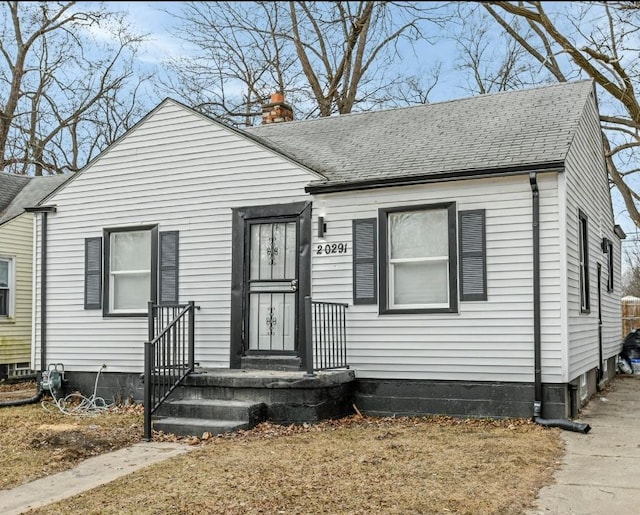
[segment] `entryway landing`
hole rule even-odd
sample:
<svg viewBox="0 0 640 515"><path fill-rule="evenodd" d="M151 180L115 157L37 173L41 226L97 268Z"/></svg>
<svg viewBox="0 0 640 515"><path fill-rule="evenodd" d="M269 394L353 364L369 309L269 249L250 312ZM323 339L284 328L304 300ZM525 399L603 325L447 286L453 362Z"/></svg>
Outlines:
<svg viewBox="0 0 640 515"><path fill-rule="evenodd" d="M153 423L153 429L184 436L201 436L205 431L214 434L250 428L265 420L284 425L317 422L321 420L345 417L353 412L353 390L355 379L355 371L348 369L320 371L311 376L303 371L242 369L213 369L197 368L189 374L155 413Z"/></svg>

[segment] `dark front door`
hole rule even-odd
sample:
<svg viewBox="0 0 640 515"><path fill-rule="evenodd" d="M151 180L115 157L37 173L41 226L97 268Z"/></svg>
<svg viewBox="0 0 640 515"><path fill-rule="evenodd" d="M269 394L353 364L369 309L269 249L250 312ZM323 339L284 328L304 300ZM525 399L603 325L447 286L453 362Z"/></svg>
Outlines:
<svg viewBox="0 0 640 515"><path fill-rule="evenodd" d="M243 357L276 354L299 358L301 367L305 365L305 347L303 343L305 332L304 298L310 295L311 203L306 201L293 203L236 208L232 209L232 268L231 301L230 368L241 368Z"/></svg>
<svg viewBox="0 0 640 515"><path fill-rule="evenodd" d="M297 350L297 315L299 300L298 296L299 244L297 219L288 218L249 220L246 225L247 256L245 260L244 315L245 353L250 354L258 353L285 354L295 354Z"/></svg>

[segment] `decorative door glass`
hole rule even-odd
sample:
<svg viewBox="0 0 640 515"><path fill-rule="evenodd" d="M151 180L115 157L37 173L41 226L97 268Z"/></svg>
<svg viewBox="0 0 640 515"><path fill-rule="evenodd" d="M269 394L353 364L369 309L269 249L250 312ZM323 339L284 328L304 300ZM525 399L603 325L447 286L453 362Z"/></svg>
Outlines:
<svg viewBox="0 0 640 515"><path fill-rule="evenodd" d="M298 249L295 222L277 222L250 224L250 245L248 298L249 310L249 350L273 352L295 352L295 326L297 279L297 259Z"/></svg>

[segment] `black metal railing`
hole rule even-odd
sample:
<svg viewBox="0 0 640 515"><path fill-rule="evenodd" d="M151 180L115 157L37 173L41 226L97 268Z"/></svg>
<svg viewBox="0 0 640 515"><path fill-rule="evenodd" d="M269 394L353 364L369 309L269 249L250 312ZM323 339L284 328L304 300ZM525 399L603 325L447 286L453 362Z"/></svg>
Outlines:
<svg viewBox="0 0 640 515"><path fill-rule="evenodd" d="M313 375L315 371L343 368L348 368L347 355L346 320L346 310L349 304L315 301L307 296L305 300L306 344L307 375Z"/></svg>
<svg viewBox="0 0 640 515"><path fill-rule="evenodd" d="M186 304L160 305L149 302L148 309L149 338L145 345L144 390L144 437L146 441L151 441L151 422L153 413L158 409L170 394L190 372L194 371L194 312L196 307L193 301Z"/></svg>

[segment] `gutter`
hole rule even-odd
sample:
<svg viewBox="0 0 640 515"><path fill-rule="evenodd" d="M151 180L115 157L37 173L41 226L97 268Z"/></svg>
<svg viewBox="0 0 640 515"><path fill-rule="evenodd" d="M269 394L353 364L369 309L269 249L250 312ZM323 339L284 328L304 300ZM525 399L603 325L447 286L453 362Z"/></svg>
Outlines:
<svg viewBox="0 0 640 515"><path fill-rule="evenodd" d="M312 183L305 187L305 192L312 194L321 193L330 193L363 190L396 186L407 186L457 180L514 176L530 174L532 169L542 172L555 172L560 173L564 172L564 161L559 161L540 164L532 164L499 168L459 170L455 171L434 173L423 175L394 177L390 178L380 178L357 181L326 183Z"/></svg>
<svg viewBox="0 0 640 515"><path fill-rule="evenodd" d="M541 418L542 410L541 347L541 306L540 283L540 226L539 191L536 172L530 172L529 177L532 193L532 221L533 243L533 277L534 331L534 408L533 421L540 425L548 427L555 427L585 434L589 432L591 428L588 424L580 423L564 419L545 419Z"/></svg>

